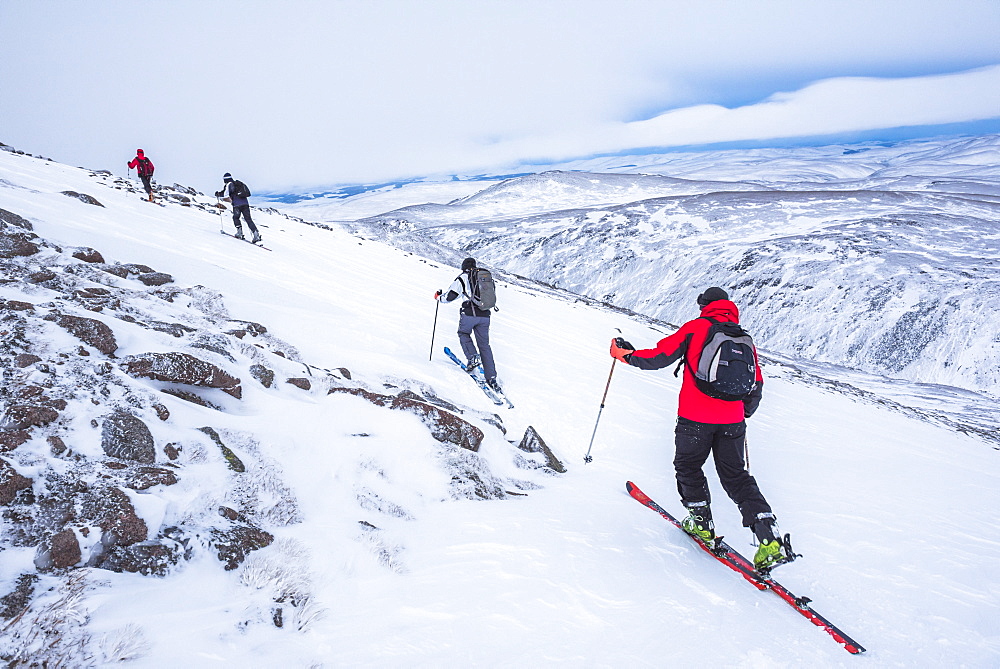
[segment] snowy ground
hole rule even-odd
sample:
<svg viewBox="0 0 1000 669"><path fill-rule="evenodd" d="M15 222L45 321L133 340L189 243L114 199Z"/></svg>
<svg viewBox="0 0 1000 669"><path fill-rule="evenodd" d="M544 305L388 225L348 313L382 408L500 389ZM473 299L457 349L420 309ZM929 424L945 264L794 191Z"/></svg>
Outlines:
<svg viewBox="0 0 1000 669"><path fill-rule="evenodd" d="M751 470L804 558L777 571L777 578L869 649L861 658L853 657L773 595L756 591L627 494L623 486L630 478L668 509L679 513L671 470L673 418L679 382L669 373L616 368L588 466L583 461L610 366L606 345L617 327L636 345L651 346L663 333L621 315L518 286L501 286L492 335L501 377L517 407L503 416L512 439L532 424L570 469L524 497L485 502L447 500L441 470L433 466L432 442L410 416L380 411L354 397L247 392L239 411L225 415L225 426L254 433L297 497L302 521L274 531L279 540L232 573L205 555L160 578L96 571L85 602L94 634L131 624L141 627L149 647L131 666L264 667L786 666L988 667L1000 665L1000 582L994 565L1000 557L1000 455L994 444L937 426L857 397L804 383L779 365L767 370L764 402L749 426ZM265 323L275 336L294 345L310 364L425 383L450 400L488 411L494 407L439 352L428 362L435 289L447 286L457 271L370 241L299 224L277 215L255 212L270 252L219 235L219 217L173 204L161 208L101 185L85 171L0 152L0 207L30 218L38 235L59 243L95 247L107 257L150 265L185 285L203 285L221 292L233 317ZM317 614L304 631L243 623L258 593L245 586L254 563L271 560L308 579ZM408 511L407 517L378 517L389 560L378 561L357 539L359 519L367 518L349 493L368 483ZM740 550L750 552L749 536L712 475L718 529ZM0 554L0 580L5 586L32 558L23 549ZM441 307L436 346L456 346L454 308ZM95 208L59 194L66 188L94 195L106 208ZM377 477L361 465L374 458L382 469ZM483 444L487 455L505 445L495 438ZM907 393L898 386L893 400L905 404Z"/></svg>

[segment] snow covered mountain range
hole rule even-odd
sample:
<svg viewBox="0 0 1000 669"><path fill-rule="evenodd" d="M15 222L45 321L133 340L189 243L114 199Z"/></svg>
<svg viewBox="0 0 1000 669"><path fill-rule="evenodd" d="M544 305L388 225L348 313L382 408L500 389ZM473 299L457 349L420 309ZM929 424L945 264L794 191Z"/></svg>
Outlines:
<svg viewBox="0 0 1000 669"><path fill-rule="evenodd" d="M456 248L505 270L673 323L685 321L695 296L707 285L725 286L744 311L746 324L771 351L904 379L1000 395L1000 274L1000 135L964 139L788 150L729 151L600 159L563 165L564 169L505 180L443 204L415 204L356 220L349 229L411 251L454 262ZM326 219L318 202L307 211Z"/></svg>
<svg viewBox="0 0 1000 669"><path fill-rule="evenodd" d="M739 178L560 172L449 190L454 204L416 206L344 225L254 208L267 250L218 234L232 225L214 199L185 186L159 187L159 205L146 202L138 184L105 172L70 167L4 148L0 156L0 657L11 666L369 667L763 665L847 666L859 661L769 593L758 592L624 493L629 479L678 514L671 463L677 379L620 367L609 377L608 339L620 329L635 343L652 343L695 312L692 298L708 278L765 277L766 254L737 273L749 243L715 241L719 267L702 275L689 265L690 294L647 310L639 298L642 285L614 262L655 281L641 254L705 257L712 202L765 195L758 208L787 229L826 194L791 195L782 219L780 188ZM879 665L993 666L1000 657L997 628L1000 482L997 401L969 384L933 385L884 376L833 364L770 333L762 312L776 286L731 286L761 340L766 397L749 426L751 468L803 558L779 570L779 580L856 638ZM493 337L500 373L517 409L499 411L439 350L455 344L455 312L430 297L455 277L455 262L471 251L502 268ZM885 192L886 202L951 211L955 226L988 209L988 167L954 179L946 193ZM754 550L736 512L709 471L719 529L742 552ZM820 253L727 208L730 224L758 237L757 247ZM784 260L820 291L834 263ZM952 331L957 315L928 343L973 341L996 326L986 318L970 334ZM936 273L973 265L974 245L952 238L953 253ZM681 254L648 241L672 226L693 244ZM891 217L869 192L849 209L873 219ZM522 266L536 255L560 265L557 274L530 278ZM604 385L611 381L590 464L583 465ZM407 190L359 195L371 209L382 196L403 204ZM988 298L996 282L969 270L972 288ZM944 232L906 237L913 246L949 241ZM602 245L574 234L573 223L603 231ZM664 212L673 202L691 218L672 223ZM433 184L423 183L416 203L433 201ZM914 290L896 259L884 262ZM959 187L973 189L964 210L958 203ZM706 186L704 180L727 182L725 195ZM521 258L531 228L537 248ZM439 222L431 226L416 213L433 211ZM956 314L974 302L956 297Z"/></svg>

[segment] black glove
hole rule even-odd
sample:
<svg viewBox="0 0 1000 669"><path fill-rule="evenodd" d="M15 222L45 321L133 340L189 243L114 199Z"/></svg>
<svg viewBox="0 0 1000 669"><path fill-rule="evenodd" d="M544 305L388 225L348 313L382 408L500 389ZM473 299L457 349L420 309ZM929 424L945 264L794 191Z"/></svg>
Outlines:
<svg viewBox="0 0 1000 669"><path fill-rule="evenodd" d="M619 348L635 350L635 347L630 343L624 340L621 336L614 339L616 344Z"/></svg>
<svg viewBox="0 0 1000 669"><path fill-rule="evenodd" d="M223 193L222 191L217 191L216 193L215 191L215 196L218 197L222 197Z"/></svg>

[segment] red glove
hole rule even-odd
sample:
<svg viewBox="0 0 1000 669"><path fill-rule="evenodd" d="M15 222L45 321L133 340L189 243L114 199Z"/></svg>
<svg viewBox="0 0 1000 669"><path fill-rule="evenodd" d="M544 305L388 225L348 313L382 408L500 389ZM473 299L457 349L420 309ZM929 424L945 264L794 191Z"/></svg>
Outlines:
<svg viewBox="0 0 1000 669"><path fill-rule="evenodd" d="M634 349L630 348L630 344L621 338L614 338L611 340L610 351L610 355L616 359L626 364L629 364L628 356L634 352Z"/></svg>
<svg viewBox="0 0 1000 669"><path fill-rule="evenodd" d="M437 290L434 295L434 297L437 301L439 299L442 294L442 292L441 290Z"/></svg>

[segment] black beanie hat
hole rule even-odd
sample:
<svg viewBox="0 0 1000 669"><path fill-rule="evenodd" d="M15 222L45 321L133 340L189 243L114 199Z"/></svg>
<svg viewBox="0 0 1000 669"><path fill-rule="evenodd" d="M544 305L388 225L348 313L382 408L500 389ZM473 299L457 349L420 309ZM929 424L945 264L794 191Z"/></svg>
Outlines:
<svg viewBox="0 0 1000 669"><path fill-rule="evenodd" d="M228 173L224 174L224 181L228 182L233 180L233 179L230 173L226 172Z"/></svg>
<svg viewBox="0 0 1000 669"><path fill-rule="evenodd" d="M474 258L469 257L464 259L461 267L462 271L466 271L472 269L476 267L476 262Z"/></svg>
<svg viewBox="0 0 1000 669"><path fill-rule="evenodd" d="M724 289L717 287L710 287L697 297L697 302L700 307L704 307L716 300L725 300L729 299L728 293Z"/></svg>

